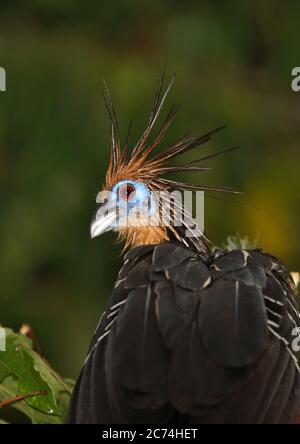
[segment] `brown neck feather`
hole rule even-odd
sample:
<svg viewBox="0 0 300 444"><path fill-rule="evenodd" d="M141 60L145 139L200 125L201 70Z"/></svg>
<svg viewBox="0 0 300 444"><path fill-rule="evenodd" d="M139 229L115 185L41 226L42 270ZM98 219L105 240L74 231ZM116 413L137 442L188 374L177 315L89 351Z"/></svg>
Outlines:
<svg viewBox="0 0 300 444"><path fill-rule="evenodd" d="M126 227L119 231L120 238L125 241L125 249L130 248L137 246L151 244L156 244L168 241L169 237L166 231L161 227Z"/></svg>

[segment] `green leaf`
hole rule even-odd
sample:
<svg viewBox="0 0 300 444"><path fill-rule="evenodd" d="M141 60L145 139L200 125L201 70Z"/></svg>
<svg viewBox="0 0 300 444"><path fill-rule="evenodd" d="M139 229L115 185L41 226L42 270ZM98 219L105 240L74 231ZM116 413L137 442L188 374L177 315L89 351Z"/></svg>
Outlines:
<svg viewBox="0 0 300 444"><path fill-rule="evenodd" d="M36 392L42 392L47 394L38 394L13 403L11 405L25 414L35 423L62 423L65 418L72 389L72 383L63 380L50 366L44 359L33 350L31 340L21 334L16 333L9 329L5 329L6 333L6 351L0 351L0 402L21 395L30 395Z"/></svg>

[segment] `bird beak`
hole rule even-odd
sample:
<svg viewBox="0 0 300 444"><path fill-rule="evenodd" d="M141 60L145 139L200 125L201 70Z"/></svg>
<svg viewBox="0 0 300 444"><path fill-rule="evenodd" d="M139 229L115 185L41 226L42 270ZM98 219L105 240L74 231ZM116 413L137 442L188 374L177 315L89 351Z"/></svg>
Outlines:
<svg viewBox="0 0 300 444"><path fill-rule="evenodd" d="M90 230L91 238L94 238L105 232L115 229L117 218L117 214L116 208L112 208L107 204L99 206L95 213L91 223Z"/></svg>

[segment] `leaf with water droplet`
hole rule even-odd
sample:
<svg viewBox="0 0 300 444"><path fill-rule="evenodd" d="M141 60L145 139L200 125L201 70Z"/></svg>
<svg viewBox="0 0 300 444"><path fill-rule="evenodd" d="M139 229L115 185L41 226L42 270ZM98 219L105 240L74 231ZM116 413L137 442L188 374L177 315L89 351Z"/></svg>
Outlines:
<svg viewBox="0 0 300 444"><path fill-rule="evenodd" d="M63 422L66 415L68 404L72 389L72 384L68 381L64 381L50 366L42 357L33 350L31 340L21 334L16 333L9 329L6 329L6 351L0 352L0 402L18 395L29 395L38 392L42 394L36 394L19 401L11 403L11 406L23 411L34 423L56 423Z"/></svg>

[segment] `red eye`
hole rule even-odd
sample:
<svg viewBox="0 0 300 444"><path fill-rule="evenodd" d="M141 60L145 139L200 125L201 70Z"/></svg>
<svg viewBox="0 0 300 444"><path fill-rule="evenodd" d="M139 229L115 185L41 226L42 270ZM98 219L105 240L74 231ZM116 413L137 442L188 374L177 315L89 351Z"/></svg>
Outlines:
<svg viewBox="0 0 300 444"><path fill-rule="evenodd" d="M118 193L119 193L119 197L123 200L128 201L130 201L135 197L136 191L134 186L128 183L120 186Z"/></svg>

